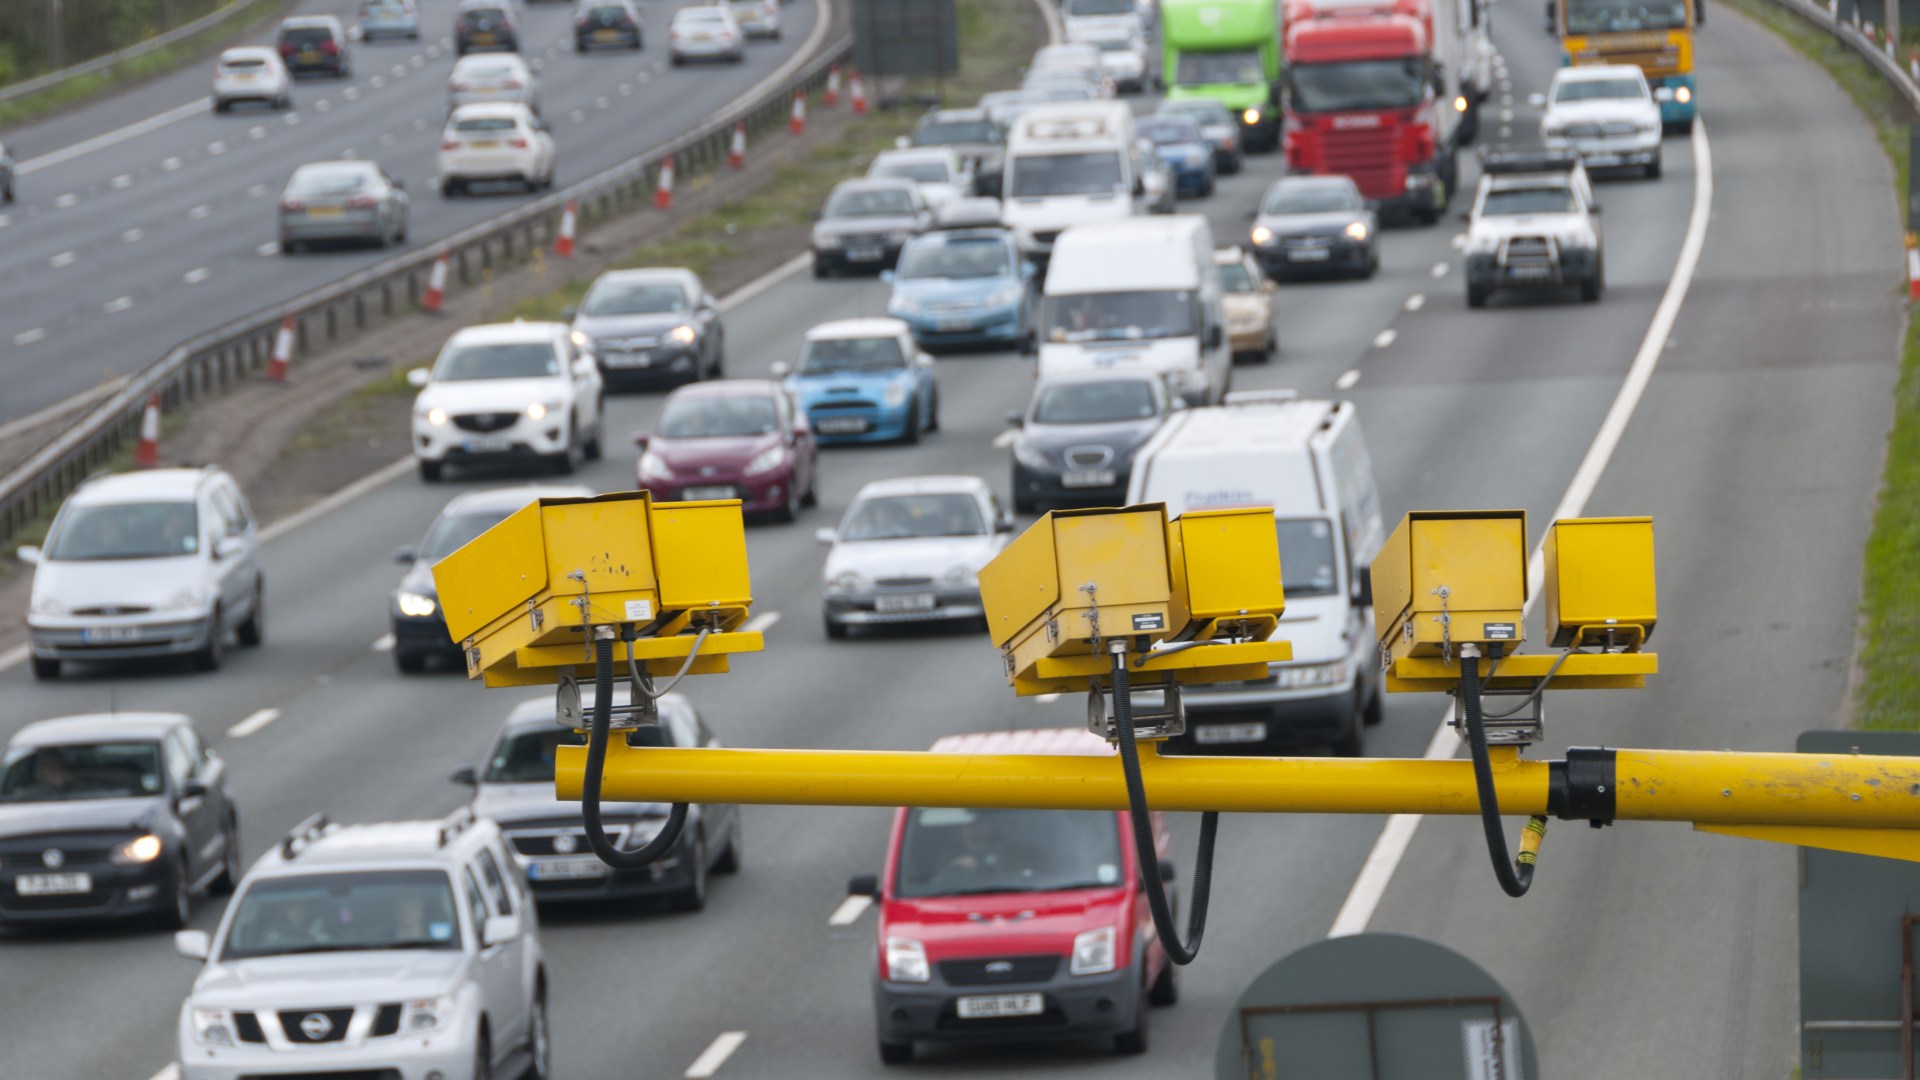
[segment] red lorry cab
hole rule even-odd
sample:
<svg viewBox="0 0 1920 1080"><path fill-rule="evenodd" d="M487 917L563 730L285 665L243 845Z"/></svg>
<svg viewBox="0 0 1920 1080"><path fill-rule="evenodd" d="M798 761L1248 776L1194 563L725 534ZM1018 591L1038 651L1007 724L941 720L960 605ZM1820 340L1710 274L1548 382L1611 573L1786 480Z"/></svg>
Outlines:
<svg viewBox="0 0 1920 1080"><path fill-rule="evenodd" d="M888 1063L911 1060L915 1041L1111 1038L1119 1052L1144 1051L1149 1004L1169 1004L1175 996L1173 968L1154 935L1127 814L1110 811L967 809L914 807L897 810L882 878L854 878L849 891L877 895L879 912L874 997L880 1055ZM1114 755L1113 747L1082 728L968 734L942 738L931 749L939 754ZM1169 838L1160 815L1154 814L1154 832L1164 871Z"/></svg>

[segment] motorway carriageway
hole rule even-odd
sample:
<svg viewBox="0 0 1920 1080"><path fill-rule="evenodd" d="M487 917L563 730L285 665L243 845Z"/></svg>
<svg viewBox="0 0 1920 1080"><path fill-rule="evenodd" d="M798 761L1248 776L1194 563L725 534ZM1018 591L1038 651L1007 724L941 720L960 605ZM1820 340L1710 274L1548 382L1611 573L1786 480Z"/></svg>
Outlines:
<svg viewBox="0 0 1920 1080"><path fill-rule="evenodd" d="M1590 464L1586 514L1654 514L1660 534L1663 673L1642 692L1555 696L1544 754L1571 743L1785 749L1800 728L1834 722L1844 699L1859 569L1891 391L1900 308L1889 287L1900 249L1888 168L1866 126L1826 76L1728 9L1699 40L1703 131L1669 142L1665 180L1602 182L1610 286L1602 303L1507 301L1479 313L1464 309L1457 248L1462 222L1387 232L1379 278L1283 287L1281 358L1235 371L1237 386L1351 396L1359 405L1390 520L1413 508L1525 507L1537 534L1562 502L1636 363L1646 391ZM1204 1077L1239 990L1273 961L1335 927L1414 931L1466 951L1519 995L1549 1076L1783 1077L1794 1053L1793 852L1668 826L1554 827L1532 895L1516 902L1498 893L1472 821L1431 819L1376 852L1383 822L1366 818L1233 817L1223 822L1208 944L1140 1059L1079 1046L924 1050L916 1067L948 1076ZM21 665L0 673L0 732L38 718L132 703L193 713L229 761L250 855L316 809L355 821L442 814L462 798L442 777L481 756L517 693L486 693L452 675L400 678L381 649L393 547L414 541L445 497L480 480L423 488L408 474L343 503L267 546L274 626L263 650L237 652L214 677L154 669L36 685ZM876 1061L870 1001L874 916L842 895L847 875L879 870L889 814L879 809L747 810L743 874L716 880L706 912L551 911L542 918L554 989L555 1070L563 1078L893 1076ZM953 471L1007 483L1002 414L1026 402L1028 362L1010 353L941 358L943 430L919 445L824 452L820 506L794 525L749 527L757 617L769 650L688 689L728 745L919 749L948 731L1080 724L1081 702L1014 700L983 637L922 633L827 643L819 629L817 526L834 524L859 484L884 476ZM55 1080L153 1076L171 1060L174 1018L195 970L160 933L87 929L0 940L0 1041L18 1071ZM882 313L886 290L875 281L814 281L795 273L729 307L730 373L752 376L793 355L805 327L828 318ZM1531 8L1496 26L1508 73L1488 118L1528 131L1527 93L1544 88L1557 62ZM1416 756L1453 745L1434 738L1438 698L1398 696L1368 740L1371 756ZM1267 156L1197 208L1230 240L1279 164ZM609 445L653 420L660 396L612 398ZM631 486L634 454L626 450L582 474L603 491ZM1688 230L1705 231L1696 274L1673 280ZM1181 817L1175 854L1187 881L1195 820ZM1677 316L1647 340L1664 296ZM193 925L212 929L216 905L203 904Z"/></svg>

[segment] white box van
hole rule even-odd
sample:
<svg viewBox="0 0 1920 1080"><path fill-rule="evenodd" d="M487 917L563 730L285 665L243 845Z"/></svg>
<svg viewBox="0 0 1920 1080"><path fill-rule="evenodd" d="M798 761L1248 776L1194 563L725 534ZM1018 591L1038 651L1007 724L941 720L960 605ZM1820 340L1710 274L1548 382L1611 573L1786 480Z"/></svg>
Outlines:
<svg viewBox="0 0 1920 1080"><path fill-rule="evenodd" d="M1227 405L1176 412L1136 456L1127 502L1164 502L1171 516L1191 510L1271 505L1277 520L1286 605L1274 638L1292 642L1293 661L1271 665L1266 679L1186 688L1187 734L1168 743L1175 753L1267 755L1303 745L1331 745L1339 755L1356 756L1361 752L1363 727L1381 718L1382 675L1366 573L1384 536L1379 498L1355 406L1348 402L1291 399L1290 392L1229 394Z"/></svg>
<svg viewBox="0 0 1920 1080"><path fill-rule="evenodd" d="M1002 183L1003 223L1015 232L1024 255L1044 263L1058 234L1068 227L1082 222L1126 218L1146 209L1149 199L1140 169L1133 113L1128 105L1117 100L1036 105L1020 113L1008 138Z"/></svg>
<svg viewBox="0 0 1920 1080"><path fill-rule="evenodd" d="M1044 377L1066 372L1119 368L1142 368L1162 374L1171 392L1191 404L1216 403L1225 392L1231 372L1231 346L1226 336L1220 279L1213 262L1213 235L1206 219L1197 215L1175 215L1076 225L1060 234L1046 275L1038 332L1038 374Z"/></svg>

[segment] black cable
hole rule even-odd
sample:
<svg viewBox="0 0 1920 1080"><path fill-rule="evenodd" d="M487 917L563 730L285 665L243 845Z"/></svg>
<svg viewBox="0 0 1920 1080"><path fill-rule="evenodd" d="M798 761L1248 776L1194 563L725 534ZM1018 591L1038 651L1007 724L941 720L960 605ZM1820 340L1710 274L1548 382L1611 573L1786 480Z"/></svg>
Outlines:
<svg viewBox="0 0 1920 1080"><path fill-rule="evenodd" d="M1538 841L1544 834L1544 818L1531 819L1527 827L1530 831L1522 846L1519 860L1510 859L1498 805L1484 728L1477 655L1462 655L1461 660L1461 697L1464 708L1466 730L1481 816L1488 849L1498 881L1507 895L1518 898L1526 894L1532 882Z"/></svg>
<svg viewBox="0 0 1920 1080"><path fill-rule="evenodd" d="M586 836L591 850L602 862L615 869L632 870L645 868L665 854L680 837L688 811L688 804L673 803L665 824L653 838L639 849L622 852L604 832L600 810L600 799L613 696L613 639L609 636L595 639L595 699L588 740L587 756L582 792L582 809Z"/></svg>
<svg viewBox="0 0 1920 1080"><path fill-rule="evenodd" d="M1197 958L1207 916L1218 812L1205 812L1202 816L1198 851L1195 858L1193 894L1188 923L1189 941L1181 943L1165 891L1138 758L1131 712L1129 679L1124 651L1113 652L1113 678L1112 697L1119 741L1119 751L1128 794L1133 835L1145 884L1145 890L1158 938L1172 963L1185 966Z"/></svg>

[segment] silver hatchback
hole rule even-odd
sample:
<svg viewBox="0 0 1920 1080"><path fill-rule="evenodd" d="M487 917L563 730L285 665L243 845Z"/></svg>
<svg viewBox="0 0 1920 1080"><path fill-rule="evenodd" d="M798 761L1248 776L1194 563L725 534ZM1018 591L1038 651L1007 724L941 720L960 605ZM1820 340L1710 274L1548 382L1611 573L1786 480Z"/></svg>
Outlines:
<svg viewBox="0 0 1920 1080"><path fill-rule="evenodd" d="M330 161L301 165L291 176L279 202L279 248L282 254L296 254L311 242L368 241L380 247L406 240L410 202L403 182L388 175L377 163L362 161Z"/></svg>

